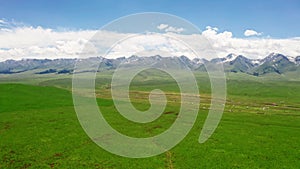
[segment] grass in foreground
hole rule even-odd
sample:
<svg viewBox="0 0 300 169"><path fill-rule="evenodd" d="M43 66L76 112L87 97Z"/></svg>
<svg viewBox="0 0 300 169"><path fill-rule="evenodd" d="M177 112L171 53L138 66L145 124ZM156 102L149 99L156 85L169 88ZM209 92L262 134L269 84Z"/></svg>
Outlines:
<svg viewBox="0 0 300 169"><path fill-rule="evenodd" d="M196 123L186 138L179 144L169 151L158 156L144 159L132 159L120 157L109 153L94 144L84 132L79 123L73 108L71 94L68 88L69 82L65 82L64 79L51 81L51 85L60 87L65 89L48 86L38 86L18 84L0 84L0 168L185 168L299 168L300 164L300 98L297 92L300 87L297 82L262 80L245 79L230 77L228 84L228 99L224 115L217 130L205 144L198 144L198 138L204 121L208 112L209 100L203 100ZM133 123L125 119L116 111L108 93L105 97L98 98L98 103L106 119L114 128L127 135L138 137L148 137L162 132L172 124L178 111L178 105L171 103L163 115L157 120L146 125ZM155 81L155 84L148 83L143 86L137 81L132 87L136 93L143 95L153 87L162 88L170 92L176 92L176 87L173 83L169 87ZM142 102L138 99L132 98L133 104L141 109L145 109L149 106L147 102ZM104 82L98 89L99 95L108 89ZM207 80L203 80L201 92L207 91L208 85ZM209 91L205 94L209 97ZM66 85L61 87L60 83Z"/></svg>

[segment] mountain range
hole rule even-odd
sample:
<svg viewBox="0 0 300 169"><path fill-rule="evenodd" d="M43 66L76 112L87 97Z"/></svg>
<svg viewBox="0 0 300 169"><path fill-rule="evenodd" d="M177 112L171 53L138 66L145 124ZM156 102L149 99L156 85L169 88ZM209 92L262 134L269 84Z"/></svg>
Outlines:
<svg viewBox="0 0 300 169"><path fill-rule="evenodd" d="M149 64L157 62L166 65L170 64L177 65L180 67L187 66L192 70L197 71L205 71L205 65L210 64L223 64L225 72L240 72L258 76L271 73L283 74L287 72L300 70L300 56L294 57L290 57L277 53L272 53L262 59L250 59L241 55L230 54L222 58L216 58L209 60L199 58L191 59L185 56L173 57L163 57L159 55L145 57L133 56L126 58L127 57L122 57L114 59L109 59L101 57L93 57L85 59L56 59L52 60L48 59L34 59L12 60L7 60L3 62L0 62L0 74L13 74L31 71L36 74L58 74L73 73L74 66L77 61L81 61L88 62L97 67L100 62L99 71L111 70L115 69L122 63L132 66L138 64Z"/></svg>

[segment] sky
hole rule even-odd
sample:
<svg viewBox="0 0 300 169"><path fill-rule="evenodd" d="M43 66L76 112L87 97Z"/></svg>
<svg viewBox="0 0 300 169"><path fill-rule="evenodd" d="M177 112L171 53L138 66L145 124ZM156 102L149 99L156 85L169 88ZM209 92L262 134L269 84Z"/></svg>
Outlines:
<svg viewBox="0 0 300 169"><path fill-rule="evenodd" d="M16 59L36 57L39 58L46 57L50 58L61 57L74 57L81 49L84 44L95 34L98 29L114 20L126 15L144 12L160 12L172 14L185 19L197 26L202 31L202 35L210 39L219 56L225 55L227 53L234 53L247 55L254 58L259 58L272 52L278 52L293 56L300 55L299 47L300 27L300 0L268 0L264 1L260 0L204 0L200 1L190 0L145 0L141 1L109 0L92 0L88 1L78 0L54 0L50 1L38 0L30 0L26 1L16 0L0 1L0 61L8 59ZM170 25L167 29L174 33L174 28ZM109 32L112 38L120 36Z"/></svg>

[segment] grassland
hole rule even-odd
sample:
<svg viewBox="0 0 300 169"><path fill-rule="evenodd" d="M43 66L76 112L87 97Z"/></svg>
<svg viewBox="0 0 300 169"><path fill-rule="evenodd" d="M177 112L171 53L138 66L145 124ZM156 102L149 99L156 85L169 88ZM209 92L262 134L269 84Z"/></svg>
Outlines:
<svg viewBox="0 0 300 169"><path fill-rule="evenodd" d="M175 168L265 168L300 168L300 81L296 78L274 75L259 77L237 74L227 74L227 80L228 96L224 114L219 126L211 138L203 144L198 144L198 138L210 105L210 84L207 75L199 72L195 73L198 80L201 97L200 109L196 123L185 139L171 150L158 156L142 159L133 159L121 157L107 152L99 147L85 134L78 121L73 107L71 89L71 76L38 76L33 79L26 76L20 77L1 77L0 92L0 168L146 168L153 169L166 168L170 169ZM179 108L179 104L172 100L178 100L178 86L171 78L163 74L158 75L152 72L144 72L138 75L131 84L131 100L138 110L146 110L149 106L149 102L144 100L152 89L158 88L166 92L169 100L165 113L158 119L150 123L144 124L134 123L124 118L117 112L111 99L109 85L112 72L106 72L97 75L96 88L98 104L106 119L115 129L127 135L137 137L149 137L162 132L168 128L176 118Z"/></svg>

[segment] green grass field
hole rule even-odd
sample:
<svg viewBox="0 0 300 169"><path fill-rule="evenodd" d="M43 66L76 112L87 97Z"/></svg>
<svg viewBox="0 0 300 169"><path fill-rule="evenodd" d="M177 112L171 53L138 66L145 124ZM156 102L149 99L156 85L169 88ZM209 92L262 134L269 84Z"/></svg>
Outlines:
<svg viewBox="0 0 300 169"><path fill-rule="evenodd" d="M185 139L170 151L155 157L136 159L122 157L112 154L97 146L85 133L80 125L73 107L71 88L71 76L50 77L40 76L31 81L29 77L2 77L0 85L0 168L126 168L173 169L217 168L300 168L300 80L276 75L270 76L256 77L243 74L227 74L227 81L228 95L224 115L215 133L203 144L198 144L198 138L209 109L210 101L210 84L206 74L200 73L195 73L198 80L201 99L200 109L196 123ZM107 121L120 132L127 135L137 137L147 137L156 135L166 130L173 123L180 108L178 103L169 101L165 111L160 118L150 123L142 124L132 122L124 118L117 111L110 96L109 84L112 72L97 75L96 88L98 105ZM152 89L158 88L168 93L168 99L178 99L179 88L172 79L165 75L154 76L153 72L145 72L138 75L131 84L131 100L138 110L146 110L149 106L149 101L144 99Z"/></svg>

